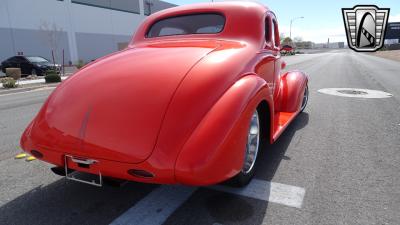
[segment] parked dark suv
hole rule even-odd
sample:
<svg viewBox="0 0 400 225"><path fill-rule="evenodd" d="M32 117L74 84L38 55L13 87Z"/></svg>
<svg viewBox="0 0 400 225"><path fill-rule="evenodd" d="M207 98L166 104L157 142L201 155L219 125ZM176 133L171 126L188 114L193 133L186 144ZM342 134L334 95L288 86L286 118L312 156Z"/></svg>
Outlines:
<svg viewBox="0 0 400 225"><path fill-rule="evenodd" d="M1 65L2 70L5 74L7 68L21 68L21 73L25 75L29 75L30 74L39 76L44 75L44 72L48 70L53 69L57 71L60 71L60 65L57 64L55 65L48 60L42 57L38 56L14 56L2 62Z"/></svg>

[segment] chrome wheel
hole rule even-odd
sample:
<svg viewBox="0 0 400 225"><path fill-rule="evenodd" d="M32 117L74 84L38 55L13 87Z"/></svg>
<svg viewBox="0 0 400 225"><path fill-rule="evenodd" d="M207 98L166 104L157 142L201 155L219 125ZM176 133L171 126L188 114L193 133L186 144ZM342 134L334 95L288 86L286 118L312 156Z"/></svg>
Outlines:
<svg viewBox="0 0 400 225"><path fill-rule="evenodd" d="M31 71L31 75L37 75L36 69L32 69Z"/></svg>
<svg viewBox="0 0 400 225"><path fill-rule="evenodd" d="M309 95L308 86L307 84L304 91L303 99L300 111L301 112L304 110L307 104Z"/></svg>
<svg viewBox="0 0 400 225"><path fill-rule="evenodd" d="M250 127L248 133L248 137L247 141L245 157L244 164L242 170L243 174L247 174L251 172L256 161L257 156L259 148L260 136L260 127L259 118L257 110L253 113L250 124Z"/></svg>

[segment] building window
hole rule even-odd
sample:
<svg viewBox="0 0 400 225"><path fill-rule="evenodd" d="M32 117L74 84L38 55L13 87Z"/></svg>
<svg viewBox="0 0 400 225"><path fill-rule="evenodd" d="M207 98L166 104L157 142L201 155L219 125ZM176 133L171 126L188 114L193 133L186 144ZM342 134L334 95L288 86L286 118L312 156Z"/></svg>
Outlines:
<svg viewBox="0 0 400 225"><path fill-rule="evenodd" d="M140 14L139 4L139 0L125 1L114 1L108 0L108 1L88 0L73 0L70 2L77 4L79 4L89 6L96 7L113 10L131 13Z"/></svg>

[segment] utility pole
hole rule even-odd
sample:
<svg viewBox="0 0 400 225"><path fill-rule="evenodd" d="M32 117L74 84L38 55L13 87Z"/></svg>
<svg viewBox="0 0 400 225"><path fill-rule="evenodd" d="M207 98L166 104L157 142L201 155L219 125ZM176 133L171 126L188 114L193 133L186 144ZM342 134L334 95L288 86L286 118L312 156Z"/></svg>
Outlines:
<svg viewBox="0 0 400 225"><path fill-rule="evenodd" d="M295 21L297 19L304 19L304 17L302 16L300 17L298 17L291 19L290 24L290 38L292 41L292 25L293 21Z"/></svg>

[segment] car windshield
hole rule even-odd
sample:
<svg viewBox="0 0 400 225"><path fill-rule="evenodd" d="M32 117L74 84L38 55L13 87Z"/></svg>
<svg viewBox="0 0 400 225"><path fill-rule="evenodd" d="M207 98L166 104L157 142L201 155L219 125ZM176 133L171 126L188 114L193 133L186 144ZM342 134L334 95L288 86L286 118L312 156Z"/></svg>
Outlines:
<svg viewBox="0 0 400 225"><path fill-rule="evenodd" d="M30 62L35 63L45 63L50 62L46 59L41 57L26 57Z"/></svg>
<svg viewBox="0 0 400 225"><path fill-rule="evenodd" d="M168 18L160 20L156 22L151 26L146 35L147 38L151 38L155 37L176 35L195 34L213 34L221 32L223 30L225 22L225 17L219 14L211 13L206 14L202 14L186 15Z"/></svg>

